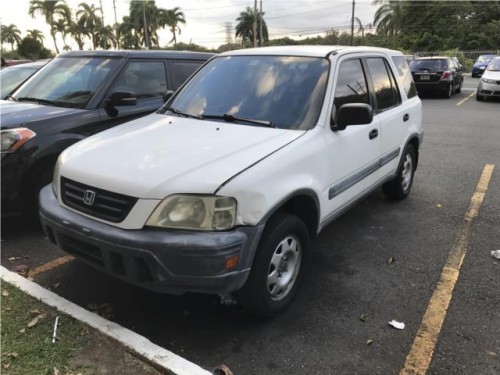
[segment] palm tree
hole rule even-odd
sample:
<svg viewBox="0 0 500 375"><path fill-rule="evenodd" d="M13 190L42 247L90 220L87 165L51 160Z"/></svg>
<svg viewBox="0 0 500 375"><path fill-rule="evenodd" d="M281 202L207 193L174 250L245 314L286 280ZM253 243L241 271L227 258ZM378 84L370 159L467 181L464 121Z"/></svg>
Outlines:
<svg viewBox="0 0 500 375"><path fill-rule="evenodd" d="M36 41L38 41L43 44L44 37L44 33L43 35L42 31L35 29L31 30L27 30L28 35L26 35Z"/></svg>
<svg viewBox="0 0 500 375"><path fill-rule="evenodd" d="M19 45L22 39L20 30L18 29L16 25L12 24L8 26L2 25L1 26L2 44L7 43L11 45L11 49L13 52L14 48L14 43L17 43Z"/></svg>
<svg viewBox="0 0 500 375"><path fill-rule="evenodd" d="M84 25L83 23L78 20L74 20L72 19L68 27L68 31L75 40L77 42L79 50L83 50L85 41L84 38L86 37L90 37L87 30Z"/></svg>
<svg viewBox="0 0 500 375"><path fill-rule="evenodd" d="M113 46L115 46L116 48L117 43L116 45L115 31L112 26L109 25L101 27L102 28L98 30L99 40L99 46L104 49L106 50Z"/></svg>
<svg viewBox="0 0 500 375"><path fill-rule="evenodd" d="M87 34L90 35L94 51L97 46L99 41L99 37L98 32L102 27L103 25L101 17L97 15L97 12L101 12L101 8L97 8L93 5L95 4L89 5L83 2L79 4L80 9L76 12L77 19L77 23L85 29Z"/></svg>
<svg viewBox="0 0 500 375"><path fill-rule="evenodd" d="M362 35L362 40L364 40L365 31L366 29L370 29L373 27L372 23L369 23L365 25L364 26L362 22L359 17L355 17L354 20L357 25L358 29L358 31L357 29L358 36L360 32Z"/></svg>
<svg viewBox="0 0 500 375"><path fill-rule="evenodd" d="M167 25L168 25L173 36L172 40L168 43L174 42L174 47L177 43L176 38L176 32L177 30L179 34L181 34L181 30L179 26L177 25L180 23L185 24L186 22L184 14L180 9L179 7L175 7L175 8L167 10Z"/></svg>
<svg viewBox="0 0 500 375"><path fill-rule="evenodd" d="M49 0L45 1L41 0L31 0L28 13L33 19L37 13L38 13L45 17L45 21L50 27L50 31L54 44L57 54L59 51L56 41L56 33L58 32L55 26L56 19L63 18L69 21L71 18L71 12L64 0Z"/></svg>
<svg viewBox="0 0 500 375"><path fill-rule="evenodd" d="M252 42L254 38L253 30L253 26L255 17L254 11L251 7L247 7L240 15L236 20L238 23L236 27L236 37L242 36L242 47L246 41ZM269 40L267 25L263 18L264 12L260 18L262 23L262 37L260 34L260 28L257 24L257 39L261 45L262 44L262 40L266 42Z"/></svg>
<svg viewBox="0 0 500 375"><path fill-rule="evenodd" d="M377 27L377 32L386 35L392 36L396 35L400 32L402 27L404 23L403 10L404 7L403 0L375 0L371 3L375 5L382 4L377 10L374 16L374 20L373 25Z"/></svg>
<svg viewBox="0 0 500 375"><path fill-rule="evenodd" d="M148 47L151 45L159 46L159 40L157 32L159 25L157 18L159 10L156 6L154 1L144 0L146 1L133 1L130 2L128 22L132 24L128 26L133 28L135 34L141 41L140 43ZM146 19L147 31L144 23L144 17ZM150 40L146 41L146 33L149 39ZM165 13L164 9L159 13Z"/></svg>
<svg viewBox="0 0 500 375"><path fill-rule="evenodd" d="M62 19L58 19L55 23L54 26L57 32L61 33L61 34L63 41L63 45L64 43L63 49L66 50L70 49L67 45L66 41L65 39L69 32L69 24L68 20L64 19L60 18Z"/></svg>

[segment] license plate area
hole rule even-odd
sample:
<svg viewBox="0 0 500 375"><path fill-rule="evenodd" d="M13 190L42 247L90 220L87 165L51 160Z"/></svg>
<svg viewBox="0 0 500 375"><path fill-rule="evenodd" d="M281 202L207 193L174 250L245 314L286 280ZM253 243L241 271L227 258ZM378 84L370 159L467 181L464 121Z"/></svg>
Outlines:
<svg viewBox="0 0 500 375"><path fill-rule="evenodd" d="M430 75L420 75L420 80L423 81L429 81L430 79Z"/></svg>

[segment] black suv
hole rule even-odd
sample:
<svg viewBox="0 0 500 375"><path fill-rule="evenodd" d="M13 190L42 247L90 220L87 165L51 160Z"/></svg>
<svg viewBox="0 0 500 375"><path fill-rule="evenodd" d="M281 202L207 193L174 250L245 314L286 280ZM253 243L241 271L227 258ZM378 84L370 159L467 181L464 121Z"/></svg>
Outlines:
<svg viewBox="0 0 500 375"><path fill-rule="evenodd" d="M463 82L462 68L457 63L455 59L448 57L435 56L431 57L426 57L418 58L410 63L410 67L415 84L419 93L431 92L438 93L446 98L450 98L453 93L460 93Z"/></svg>
<svg viewBox="0 0 500 375"><path fill-rule="evenodd" d="M61 54L43 68L0 104L1 132L1 192L2 216L10 216L26 212L36 206L39 189L51 182L55 160L64 149L90 135L153 112L163 105L167 98L196 70L214 54L206 53L163 51L73 51Z"/></svg>

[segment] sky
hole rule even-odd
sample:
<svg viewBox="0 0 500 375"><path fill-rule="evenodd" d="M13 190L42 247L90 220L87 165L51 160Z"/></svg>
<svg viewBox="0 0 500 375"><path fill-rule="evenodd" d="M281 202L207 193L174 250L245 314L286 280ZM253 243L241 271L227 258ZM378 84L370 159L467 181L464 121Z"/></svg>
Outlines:
<svg viewBox="0 0 500 375"><path fill-rule="evenodd" d="M352 8L352 0L262 0L262 6L269 33L271 39L287 37L294 39L301 39L318 35L324 35L325 31L332 28L342 31L350 31L350 23ZM167 9L178 7L184 12L186 24L180 24L181 32L177 37L177 42L194 43L209 48L216 48L227 41L226 23L231 23L231 36L233 41L238 16L248 6L253 8L254 0L156 0L156 6ZM27 30L38 29L45 34L44 44L48 49L55 50L48 26L41 15L31 18L28 14L29 0L14 0L15 6L8 6L8 2L3 0L0 22L5 25L15 24L21 32L22 37L26 36ZM128 15L130 0L65 0L74 12L81 2L92 4L99 8L102 4L105 25L114 25L115 19L113 4L116 3L116 16L118 23L122 21L123 16ZM373 0L355 0L355 15L366 25L373 22L373 15L378 7L371 4ZM168 30L159 31L160 46L165 46L172 39L172 34ZM68 36L68 45L73 49L77 49L76 43ZM89 41L84 48L90 48ZM62 50L62 40L58 45Z"/></svg>

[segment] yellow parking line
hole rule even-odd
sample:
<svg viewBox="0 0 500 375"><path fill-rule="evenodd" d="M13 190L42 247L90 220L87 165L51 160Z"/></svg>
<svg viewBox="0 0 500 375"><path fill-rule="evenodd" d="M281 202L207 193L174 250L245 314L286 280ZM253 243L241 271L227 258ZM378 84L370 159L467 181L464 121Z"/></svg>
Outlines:
<svg viewBox="0 0 500 375"><path fill-rule="evenodd" d="M476 91L473 92L468 96L457 103L456 105L459 106L472 97L476 94Z"/></svg>
<svg viewBox="0 0 500 375"><path fill-rule="evenodd" d="M29 272L29 277L33 277L37 275L51 270L68 262L73 260L75 258L74 257L70 255L66 255L44 264L36 268Z"/></svg>
<svg viewBox="0 0 500 375"><path fill-rule="evenodd" d="M425 375L430 364L439 334L447 312L454 288L459 276L461 266L466 253L471 228L473 219L477 217L486 192L495 166L491 164L487 164L484 168L474 193L471 199L470 205L454 244L449 254L448 258L441 274L440 279L430 300L411 349L406 359L404 367L400 372L400 375Z"/></svg>

